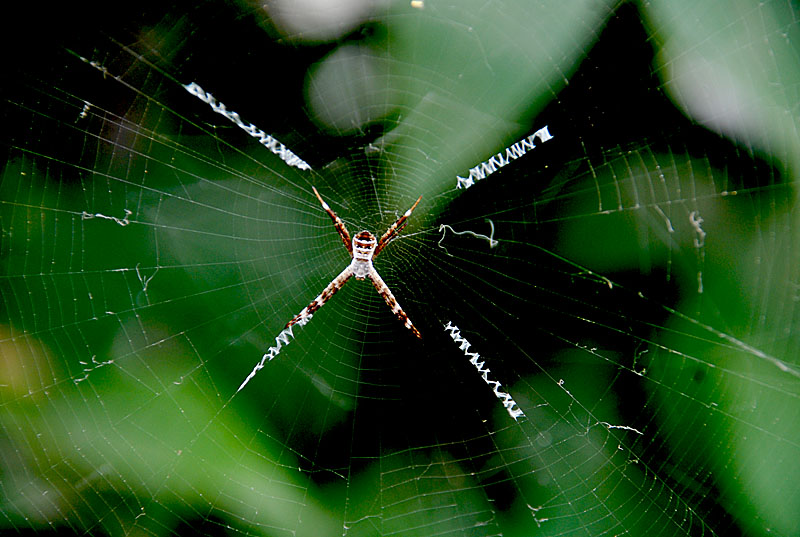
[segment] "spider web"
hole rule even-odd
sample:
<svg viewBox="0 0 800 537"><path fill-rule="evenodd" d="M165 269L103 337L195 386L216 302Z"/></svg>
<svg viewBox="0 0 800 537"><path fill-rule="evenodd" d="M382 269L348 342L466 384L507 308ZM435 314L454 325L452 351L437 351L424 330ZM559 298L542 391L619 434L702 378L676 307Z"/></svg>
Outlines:
<svg viewBox="0 0 800 537"><path fill-rule="evenodd" d="M319 5L161 2L121 6L117 13L89 4L7 14L3 45L8 59L2 90L0 401L0 526L13 534L168 535L797 535L800 530L800 367L797 356L798 253L795 208L799 75L797 8L788 2L562 2L549 7L511 1L442 3L428 1ZM365 228L379 236L422 194L407 227L376 259L375 266L423 337L420 342L398 321L369 282L351 280L303 326L281 331L350 261L330 220L310 190L313 185L354 234ZM270 348L279 348L241 391L236 389Z"/></svg>

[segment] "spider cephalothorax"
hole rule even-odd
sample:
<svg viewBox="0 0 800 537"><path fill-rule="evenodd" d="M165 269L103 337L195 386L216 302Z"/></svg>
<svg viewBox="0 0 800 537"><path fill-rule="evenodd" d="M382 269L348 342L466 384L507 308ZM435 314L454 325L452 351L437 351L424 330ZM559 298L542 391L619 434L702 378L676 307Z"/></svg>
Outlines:
<svg viewBox="0 0 800 537"><path fill-rule="evenodd" d="M379 240L370 232L366 230L360 231L351 239L349 233L341 219L335 214L321 197L315 187L311 187L325 210L333 220L335 227L352 258L351 262L312 302L290 321L286 324L287 328L301 321L306 320L315 312L335 293L342 287L350 277L354 277L358 280L369 279L394 313L415 336L422 338L419 332L402 309L388 287L378 274L373 265L373 260L390 241L394 239L403 228L412 212L420 201L422 196L393 224Z"/></svg>

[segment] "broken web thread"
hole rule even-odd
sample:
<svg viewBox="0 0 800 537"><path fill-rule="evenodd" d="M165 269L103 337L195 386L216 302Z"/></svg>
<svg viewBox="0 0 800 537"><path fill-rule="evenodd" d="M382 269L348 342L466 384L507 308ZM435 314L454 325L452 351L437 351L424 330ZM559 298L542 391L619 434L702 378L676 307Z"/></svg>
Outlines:
<svg viewBox="0 0 800 537"><path fill-rule="evenodd" d="M491 219L486 219L490 226L491 230L489 236L483 235L470 230L457 231L447 224L441 224L438 230L442 232L442 236L436 245L445 251L448 256L453 257L442 244L445 238L446 230L449 229L454 235L461 235L468 234L478 239L482 239L489 242L489 248L494 248L500 243L494 239L494 225Z"/></svg>
<svg viewBox="0 0 800 537"><path fill-rule="evenodd" d="M115 222L121 226L124 227L130 224L129 217L132 213L132 211L128 209L124 209L125 214L123 218L114 217L105 215L101 213L96 213L92 214L85 211L82 212L81 217L84 220L92 219L96 218L108 220Z"/></svg>

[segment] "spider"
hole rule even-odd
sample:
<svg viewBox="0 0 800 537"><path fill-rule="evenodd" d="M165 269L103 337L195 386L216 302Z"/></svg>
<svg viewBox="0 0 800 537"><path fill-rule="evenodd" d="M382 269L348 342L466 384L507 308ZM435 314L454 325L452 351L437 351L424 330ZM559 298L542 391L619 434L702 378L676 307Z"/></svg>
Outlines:
<svg viewBox="0 0 800 537"><path fill-rule="evenodd" d="M358 280L369 279L392 311L416 337L421 338L420 333L402 309L390 290L373 266L373 260L383 249L390 242L401 232L414 209L421 200L422 196L393 224L389 228L379 240L369 231L365 230L361 231L351 238L343 222L321 197L316 188L312 187L314 193L322 205L323 209L329 214L340 237L351 256L352 260L348 266L335 278L328 285L311 303L286 324L287 328L299 322L305 321L323 305L353 276Z"/></svg>

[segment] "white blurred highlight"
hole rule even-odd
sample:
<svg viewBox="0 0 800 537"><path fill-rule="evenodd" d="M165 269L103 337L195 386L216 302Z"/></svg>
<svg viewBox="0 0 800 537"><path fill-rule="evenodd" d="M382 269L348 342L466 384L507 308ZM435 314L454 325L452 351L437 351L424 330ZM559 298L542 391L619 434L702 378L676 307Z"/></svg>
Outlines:
<svg viewBox="0 0 800 537"><path fill-rule="evenodd" d="M262 4L265 11L269 14L278 30L289 38L302 41L327 41L336 39L355 29L369 13L374 3L372 0L271 0Z"/></svg>
<svg viewBox="0 0 800 537"><path fill-rule="evenodd" d="M321 127L343 134L362 128L366 123L378 119L385 111L384 101L385 83L381 74L379 58L369 49L355 45L345 45L338 48L322 61L318 67L310 72L306 83L308 104L313 118Z"/></svg>
<svg viewBox="0 0 800 537"><path fill-rule="evenodd" d="M752 106L755 99L745 94L741 84L724 65L710 62L702 57L685 55L672 62L671 84L673 93L679 103L689 115L700 123L717 132L735 139L752 137L752 132L759 129L759 118Z"/></svg>

